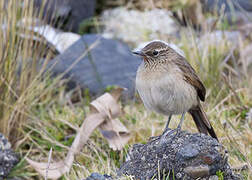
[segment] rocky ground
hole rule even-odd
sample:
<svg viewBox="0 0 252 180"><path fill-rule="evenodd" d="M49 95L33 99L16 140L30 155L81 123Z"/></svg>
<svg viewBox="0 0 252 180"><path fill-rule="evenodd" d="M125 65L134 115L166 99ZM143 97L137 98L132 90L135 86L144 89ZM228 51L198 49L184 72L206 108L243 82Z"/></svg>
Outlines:
<svg viewBox="0 0 252 180"><path fill-rule="evenodd" d="M183 131L179 132L175 137L175 131L171 130L168 136L159 136L153 137L145 144L134 144L132 148L129 151L125 162L122 164L117 172L117 177L112 178L111 176L94 173L85 180L90 180L97 179L95 180L110 179L117 179L125 175L133 177L140 180L155 179L181 179L185 180L202 179L214 180L219 178L216 174L221 175L224 179L241 180L242 177L234 173L228 163L228 153L224 146L214 139L203 134L194 134Z"/></svg>

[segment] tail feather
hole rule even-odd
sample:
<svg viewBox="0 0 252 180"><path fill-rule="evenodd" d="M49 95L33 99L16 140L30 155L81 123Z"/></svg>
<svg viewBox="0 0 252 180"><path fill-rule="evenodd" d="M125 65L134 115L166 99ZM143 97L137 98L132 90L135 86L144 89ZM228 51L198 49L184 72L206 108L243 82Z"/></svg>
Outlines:
<svg viewBox="0 0 252 180"><path fill-rule="evenodd" d="M195 123L199 131L200 132L206 134L210 133L209 134L210 136L218 140L217 136L212 126L207 118L207 117L201 105L197 106L199 107L189 110L189 112L192 116Z"/></svg>

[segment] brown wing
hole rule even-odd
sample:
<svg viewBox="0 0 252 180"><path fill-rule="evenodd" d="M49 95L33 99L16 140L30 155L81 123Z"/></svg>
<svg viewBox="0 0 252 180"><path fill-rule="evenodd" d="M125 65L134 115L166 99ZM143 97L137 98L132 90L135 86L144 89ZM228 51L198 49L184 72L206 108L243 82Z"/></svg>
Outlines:
<svg viewBox="0 0 252 180"><path fill-rule="evenodd" d="M205 100L206 90L203 84L197 75L194 69L193 68L187 61L184 57L180 56L173 62L180 68L184 74L184 80L190 84L195 88L200 99L200 100L204 101Z"/></svg>

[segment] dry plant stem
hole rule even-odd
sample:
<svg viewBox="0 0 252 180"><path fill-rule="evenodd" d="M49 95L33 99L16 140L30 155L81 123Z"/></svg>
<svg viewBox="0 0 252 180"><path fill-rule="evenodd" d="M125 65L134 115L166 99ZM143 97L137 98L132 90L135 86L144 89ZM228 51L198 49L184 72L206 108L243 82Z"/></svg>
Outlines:
<svg viewBox="0 0 252 180"><path fill-rule="evenodd" d="M29 107L26 106L24 102L25 102L28 94L31 94L27 92L32 92L36 90L36 88L34 88L40 79L40 75L41 76L43 72L41 70L40 72L28 86L24 88L22 95L21 95L18 97L17 98L19 103L14 107L13 108L14 111L13 112L10 119L15 119L17 114L15 113L22 113L20 114L23 118L24 117L31 114L29 111ZM96 46L99 42L98 39L97 41L93 43L90 47L88 47L86 51L77 59L76 60L64 73L58 76L50 86L43 91L43 93L42 93L34 99L30 105L31 106L35 105L43 96L53 89L63 76L71 70L82 58L86 56L88 52ZM7 85L7 87L11 88L11 85L7 83L8 81L2 78L3 82ZM10 92L15 92L12 88ZM22 107L22 111L18 109ZM6 128L1 132L5 132ZM13 95L18 96L16 93ZM6 105L5 102L2 102L3 103ZM10 123L12 122L8 121L6 121ZM10 124L8 124L7 126L10 126ZM5 127L4 125L0 127ZM7 105L10 107L13 107L11 106Z"/></svg>
<svg viewBox="0 0 252 180"><path fill-rule="evenodd" d="M48 163L46 170L45 180L47 180L48 176L48 171L50 166L52 154L52 148L51 146L49 153L48 161L47 165Z"/></svg>
<svg viewBox="0 0 252 180"><path fill-rule="evenodd" d="M239 172L240 171L248 170L248 165L246 162L245 164L237 166L234 167L233 165L232 170Z"/></svg>
<svg viewBox="0 0 252 180"><path fill-rule="evenodd" d="M73 163L74 159L74 155L79 152L81 148L89 137L94 129L104 121L104 118L99 114L95 114L91 115L85 120L78 133L68 153L65 160L60 162L52 163L51 164L49 168L47 168L48 163L39 163L26 158L27 162L34 168L43 176L45 177L46 175L46 171L48 171L48 175L47 173L48 178L56 179L60 177L64 174L69 171ZM90 127L91 123L93 125ZM95 122L96 124L93 123Z"/></svg>
<svg viewBox="0 0 252 180"><path fill-rule="evenodd" d="M222 105L226 102L231 98L235 95L234 94L230 94L227 96L218 103L209 113L210 114L214 112L214 111L219 109L221 105ZM236 93L245 91L247 89L244 88L239 89L235 90Z"/></svg>
<svg viewBox="0 0 252 180"><path fill-rule="evenodd" d="M234 95L237 101L243 109L247 109L247 107L245 107L241 101L241 100L236 92L229 82L227 77L223 72L222 74L224 81L226 84L230 89Z"/></svg>
<svg viewBox="0 0 252 180"><path fill-rule="evenodd" d="M101 129L105 128L101 124L106 124L111 126L114 131L114 133L118 135L116 138L115 136L111 142L109 137L106 137L110 144L112 143L112 147L122 148L127 142L129 137L120 136L118 132L123 131L125 128L127 132L127 130L123 125L115 126L112 124L119 125L114 122L112 118L116 118L120 113L120 108L117 103L117 99L121 95L121 90L117 90L114 92L115 98L107 92L102 96L98 98L90 104L93 106L93 114L89 115L85 120L79 130L65 159L62 161L49 164L50 163L39 163L31 160L27 158L26 159L31 166L37 170L40 174L46 178L52 178L56 179L60 177L69 171L73 163L75 155L80 152L86 142L91 134L99 125ZM118 140L120 143L118 146ZM106 128L112 129L107 127ZM119 141L124 140L121 142Z"/></svg>

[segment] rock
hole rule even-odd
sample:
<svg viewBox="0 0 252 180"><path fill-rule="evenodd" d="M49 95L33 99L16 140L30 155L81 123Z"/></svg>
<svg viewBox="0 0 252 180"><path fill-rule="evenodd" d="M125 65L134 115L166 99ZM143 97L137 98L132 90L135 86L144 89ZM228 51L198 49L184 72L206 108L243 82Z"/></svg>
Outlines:
<svg viewBox="0 0 252 180"><path fill-rule="evenodd" d="M211 175L209 174L210 170L208 166L206 165L200 165L198 166L190 166L185 168L184 171L186 173L191 177L194 178L199 178Z"/></svg>
<svg viewBox="0 0 252 180"><path fill-rule="evenodd" d="M199 52L201 52L204 54L206 54L212 52L213 48L217 49L222 52L223 55L228 55L233 48L234 50L234 47L238 46L238 42L242 39L243 39L242 34L238 31L223 31L218 30L211 32L202 34L201 36L197 38L197 45L199 49Z"/></svg>
<svg viewBox="0 0 252 180"><path fill-rule="evenodd" d="M217 9L219 13L221 10L222 6L225 6L224 12L226 13L230 12L234 10L237 11L241 11L243 10L248 11L252 11L252 2L249 0L210 0L201 0L201 1L203 5L204 10L208 11L213 12Z"/></svg>
<svg viewBox="0 0 252 180"><path fill-rule="evenodd" d="M11 145L5 137L0 133L0 150L4 150L12 148L11 147Z"/></svg>
<svg viewBox="0 0 252 180"><path fill-rule="evenodd" d="M242 48L240 54L241 52L241 58L244 58L241 60L244 64L244 67L249 68L252 64L252 55L251 57L252 51L252 43L246 46L247 47ZM246 71L249 69L245 70Z"/></svg>
<svg viewBox="0 0 252 180"><path fill-rule="evenodd" d="M252 121L252 108L250 108L250 109L246 114L246 118L249 123L251 123Z"/></svg>
<svg viewBox="0 0 252 180"><path fill-rule="evenodd" d="M241 33L238 31L223 31L217 30L215 31L203 34L198 40L199 47L203 50L207 47L216 47L225 46L225 44L228 46L232 47L232 45L233 45L241 39L242 37Z"/></svg>
<svg viewBox="0 0 252 180"><path fill-rule="evenodd" d="M250 0L205 0L201 0L201 1L203 5L203 10L209 12L214 13L217 11L218 14L220 14L224 12L226 18L228 19L229 23L240 24L244 24L251 21L250 18L252 14L252 1Z"/></svg>
<svg viewBox="0 0 252 180"><path fill-rule="evenodd" d="M161 39L165 40L170 39L178 32L179 28L176 22L173 18L171 12L164 9L156 9L148 11L129 10L125 8L115 8L111 10L106 10L103 14L101 18L104 23L104 27L103 36L111 38L117 38L130 43L136 46L137 45L147 40Z"/></svg>
<svg viewBox="0 0 252 180"><path fill-rule="evenodd" d="M112 180L112 177L108 175L104 174L106 175L102 175L98 173L92 173L88 178L87 176L86 180Z"/></svg>
<svg viewBox="0 0 252 180"><path fill-rule="evenodd" d="M135 144L129 152L129 156L125 163L123 163L118 171L118 175L130 175L141 180L150 179L154 177L162 179L166 178L173 179L174 176L177 179L190 180L198 178L207 178L216 179L216 172L220 171L224 174L224 179L242 179L233 173L228 163L227 158L228 158L227 153L224 147L214 139L211 137L200 133L192 134L181 130L177 136L171 133L165 137L158 136L156 137L152 137L150 141L145 144Z"/></svg>
<svg viewBox="0 0 252 180"><path fill-rule="evenodd" d="M71 88L76 85L78 85L82 88L89 88L91 94L98 94L102 92L107 86L116 85L129 89L123 93L127 96L133 96L135 91L134 88L134 82L137 69L138 65L142 62L139 58L133 55L127 45L119 41L110 39L105 39L98 35L85 35L68 49L62 54L58 56L49 63L48 67L51 68L53 65L52 72L55 74L64 73L76 60L80 61L72 67L69 71L67 71L64 77L70 79L69 87ZM92 44L98 40L98 45L91 50L85 57L80 58L88 47L92 45Z"/></svg>
<svg viewBox="0 0 252 180"><path fill-rule="evenodd" d="M40 38L34 35L33 39L35 40L39 40L40 42L44 42L42 41L45 40L44 44L45 43L49 44L55 48L57 52L62 53L74 43L82 37L78 34L70 32L64 32L58 29L54 28L49 25L43 24L41 20L34 18L35 19L30 19L24 18L18 22L18 26L32 31L44 38L40 40L39 39Z"/></svg>
<svg viewBox="0 0 252 180"><path fill-rule="evenodd" d="M47 18L47 20L49 24L53 18L55 21L60 18L62 21L66 21L66 23L63 27L67 30L71 30L74 32L78 32L80 23L85 19L89 18L93 16L95 11L96 0L48 0L50 1L46 1L45 5L44 16L49 18ZM41 0L34 0L34 4L36 8L40 9L45 1Z"/></svg>
<svg viewBox="0 0 252 180"><path fill-rule="evenodd" d="M0 179L6 178L10 172L13 167L19 162L19 159L17 155L11 148L11 146L7 139L0 133Z"/></svg>

